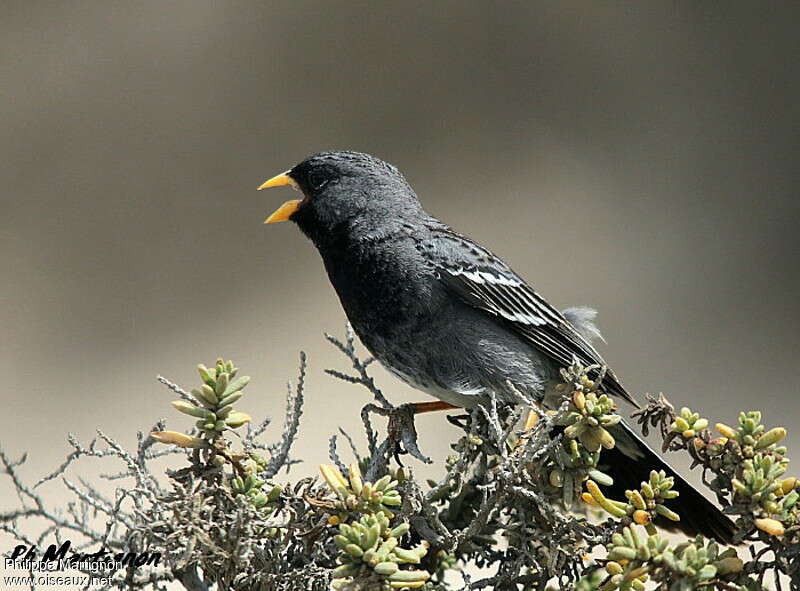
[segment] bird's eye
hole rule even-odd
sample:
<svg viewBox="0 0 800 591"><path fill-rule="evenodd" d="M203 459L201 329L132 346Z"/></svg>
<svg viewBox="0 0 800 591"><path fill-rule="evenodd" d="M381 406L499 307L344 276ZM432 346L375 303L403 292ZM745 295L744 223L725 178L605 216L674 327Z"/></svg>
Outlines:
<svg viewBox="0 0 800 591"><path fill-rule="evenodd" d="M316 191L320 190L329 182L330 178L321 171L311 171L308 177L308 181L311 188Z"/></svg>

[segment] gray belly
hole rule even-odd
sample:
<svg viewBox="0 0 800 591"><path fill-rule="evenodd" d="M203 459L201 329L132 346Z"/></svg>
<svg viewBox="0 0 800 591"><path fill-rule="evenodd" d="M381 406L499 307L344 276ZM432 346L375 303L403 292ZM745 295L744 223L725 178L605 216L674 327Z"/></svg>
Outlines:
<svg viewBox="0 0 800 591"><path fill-rule="evenodd" d="M558 373L550 360L539 353L528 343L494 319L482 312L470 308L448 318L447 314L437 315L436 320L417 326L408 326L389 337L372 334L361 335L358 326L353 325L365 345L389 372L413 387L453 405L469 408L487 400L493 391L500 402L508 404L523 403L515 389L537 401L542 401L553 386Z"/></svg>
<svg viewBox="0 0 800 591"><path fill-rule="evenodd" d="M478 389L457 391L451 387L447 388L439 386L431 380L427 380L423 378L409 375L383 362L380 363L393 375L405 383L416 389L426 393L438 399L458 407L467 408L472 408L480 402L481 396L487 394L483 388Z"/></svg>

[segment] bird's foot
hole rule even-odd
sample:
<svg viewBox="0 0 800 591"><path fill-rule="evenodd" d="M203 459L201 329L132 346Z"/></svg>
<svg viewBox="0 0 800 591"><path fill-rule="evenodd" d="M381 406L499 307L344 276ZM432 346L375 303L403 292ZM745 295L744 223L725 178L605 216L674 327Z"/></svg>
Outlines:
<svg viewBox="0 0 800 591"><path fill-rule="evenodd" d="M527 451L527 444L534 428L538 423L543 411L540 409L530 409L527 414L519 434L518 438L514 438L511 444L513 447L513 455L519 457L523 456Z"/></svg>
<svg viewBox="0 0 800 591"><path fill-rule="evenodd" d="M389 415L388 436L392 446L392 454L399 465L403 466L399 456L405 454L409 454L425 463L432 463L431 459L421 453L417 445L417 434L413 417L418 414L460 408L443 401L429 401L417 403L408 403L395 408Z"/></svg>
<svg viewBox="0 0 800 591"><path fill-rule="evenodd" d="M447 415L447 419L450 423L459 428L465 431L469 430L471 419L471 415L467 414L463 414L459 415Z"/></svg>
<svg viewBox="0 0 800 591"><path fill-rule="evenodd" d="M387 439L381 447L386 458L394 457L398 464L403 465L399 456L408 454L425 463L432 463L432 460L420 451L417 442L417 434L413 417L419 412L417 404L411 403L396 407L386 408L371 404L364 407L362 414L374 413L388 418Z"/></svg>
<svg viewBox="0 0 800 591"><path fill-rule="evenodd" d="M431 459L420 452L417 442L417 434L415 426L414 417L418 412L416 403L410 403L393 408L388 415L389 419L387 429L391 453L399 465L403 465L399 456L408 454L425 463L432 463Z"/></svg>

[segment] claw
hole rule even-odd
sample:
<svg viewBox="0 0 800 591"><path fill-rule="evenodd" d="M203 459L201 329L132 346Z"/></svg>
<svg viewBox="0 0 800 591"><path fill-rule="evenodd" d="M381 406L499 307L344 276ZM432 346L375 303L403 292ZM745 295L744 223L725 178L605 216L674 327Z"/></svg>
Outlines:
<svg viewBox="0 0 800 591"><path fill-rule="evenodd" d="M392 443L394 449L393 456L399 465L404 466L398 456L407 454L412 456L425 463L432 463L432 460L421 453L417 445L417 434L414 422L414 417L418 406L414 404L406 404L392 410L389 414L389 423L387 429L389 438Z"/></svg>
<svg viewBox="0 0 800 591"><path fill-rule="evenodd" d="M402 448L400 441L396 441L394 444L394 449L392 455L395 460L399 466L404 467L404 465L400 458L400 455L406 455L410 452Z"/></svg>
<svg viewBox="0 0 800 591"><path fill-rule="evenodd" d="M362 414L374 413L388 418L387 433L387 438L381 446L381 452L383 469L385 469L386 463L390 458L394 458L398 465L404 466L399 456L408 454L421 461L428 464L432 463L431 459L421 453L417 444L417 433L415 428L414 419L418 404L407 404L397 407L386 408L377 406L373 404L367 404L362 411ZM372 475L379 473L379 464L374 461L368 471Z"/></svg>
<svg viewBox="0 0 800 591"><path fill-rule="evenodd" d="M450 423L459 428L464 430L468 430L469 423L471 418L469 414L464 414L460 415L447 415L446 418Z"/></svg>

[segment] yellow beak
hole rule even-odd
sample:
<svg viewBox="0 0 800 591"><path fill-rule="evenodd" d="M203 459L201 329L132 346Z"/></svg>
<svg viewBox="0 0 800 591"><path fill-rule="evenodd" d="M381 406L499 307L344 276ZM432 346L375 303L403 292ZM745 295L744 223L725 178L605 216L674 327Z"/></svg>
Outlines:
<svg viewBox="0 0 800 591"><path fill-rule="evenodd" d="M301 200L289 200L282 205L271 215L265 220L265 224L280 222L289 220L290 216L297 210ZM258 190L289 185L294 188L298 187L297 183L286 173L282 173L268 180L258 187Z"/></svg>
<svg viewBox="0 0 800 591"><path fill-rule="evenodd" d="M283 204L265 220L265 224L287 221L290 217L298 208L301 200L297 199L287 201Z"/></svg>
<svg viewBox="0 0 800 591"><path fill-rule="evenodd" d="M287 171L276 176L268 180L259 186L257 190L261 190L274 187L290 185L297 189L297 185L296 181L289 176Z"/></svg>

